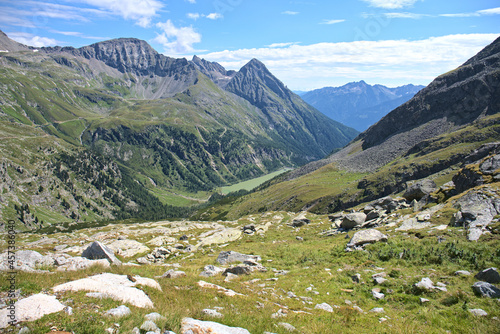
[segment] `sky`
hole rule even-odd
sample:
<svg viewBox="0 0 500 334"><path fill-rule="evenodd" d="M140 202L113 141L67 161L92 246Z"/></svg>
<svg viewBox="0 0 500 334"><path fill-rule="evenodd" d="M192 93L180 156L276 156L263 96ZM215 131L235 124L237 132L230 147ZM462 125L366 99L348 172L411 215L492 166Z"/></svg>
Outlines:
<svg viewBox="0 0 500 334"><path fill-rule="evenodd" d="M0 29L13 39L21 43L37 47L57 45L79 47L114 38L131 37L145 40L159 52L171 57L191 59L193 55L220 63L227 69L237 70L253 58L259 59L275 75L291 89L305 91L328 86L340 86L349 82L364 80L370 84L381 84L391 87L412 83L427 85L437 76L456 68L500 36L500 0L245 0L0 0Z"/></svg>

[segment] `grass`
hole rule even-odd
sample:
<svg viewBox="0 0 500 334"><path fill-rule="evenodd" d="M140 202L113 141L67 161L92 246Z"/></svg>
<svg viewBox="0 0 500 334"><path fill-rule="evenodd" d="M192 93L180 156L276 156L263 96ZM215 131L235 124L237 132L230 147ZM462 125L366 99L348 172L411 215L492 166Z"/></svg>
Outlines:
<svg viewBox="0 0 500 334"><path fill-rule="evenodd" d="M127 333L142 324L145 314L157 312L165 316L166 320L156 323L163 329L179 333L182 318L191 317L248 329L252 333L286 333L285 329L278 326L278 322L287 322L296 327L299 333L443 333L498 333L500 311L495 300L474 296L471 287L475 278L454 275L455 270L468 270L474 273L484 268L500 266L500 235L488 235L479 242L467 242L460 228L448 227L445 231L425 230L403 233L384 227L379 229L389 236L389 242L366 246L366 251L345 252L345 233L324 238L319 232L329 228L331 223L325 215L308 214L311 224L295 229L287 225L296 215L286 212L268 212L243 217L235 222L218 222L229 227L237 227L253 223L257 225L272 223L265 235L246 235L229 245L204 247L191 255L181 254L168 260L169 264L178 263L187 276L177 279L156 278L163 290L143 288L154 302L154 309L141 309L130 306L132 315L114 320L102 315L105 311L123 303L107 299L98 300L86 297L84 292L67 292L59 296L61 301L73 307L73 316L60 313L51 315L30 323L25 323L33 333L46 334L52 326L77 333L101 333L118 322L121 332ZM137 267L120 266L107 269L97 267L75 272L60 272L41 274L20 272L16 278L23 295L49 290L55 285L105 271L153 278L161 275L170 268L162 265L148 265ZM267 272L255 272L247 276L241 276L230 282L224 282L224 276L206 278L198 276L206 264L215 264L216 255L222 250L232 250L247 254L260 255ZM117 233L145 242L159 234L150 228L182 226L175 223L114 225L80 230L72 234L56 233L50 236L71 244L78 244L98 232L104 240L116 237ZM444 282L449 292L415 292L412 285L427 276L435 283ZM246 296L229 297L210 289L201 288L196 284L201 279L233 290ZM165 233L177 239L184 234L188 234L191 242L208 229L191 226L189 230L173 230ZM389 281L378 287L372 283L371 274L384 271ZM202 309L221 307L222 318L214 320L203 313ZM320 302L338 306L332 314L313 307ZM487 317L474 317L466 309L480 308L489 313ZM28 233L18 238L18 244L22 249L22 243L36 241L36 237ZM370 290L379 287L386 297L378 301L372 298ZM273 319L271 315L281 309L288 313L286 317ZM385 308L383 315L367 312L376 307ZM7 282L0 277L0 293L8 288ZM350 276L360 273L361 283L354 283ZM42 253L54 246L45 245L39 249ZM431 302L420 304L420 297L428 298ZM280 270L289 271L286 275L275 274ZM360 307L365 313L354 310L353 305ZM436 242L438 236L446 240L442 243ZM298 297L289 298L290 291ZM300 235L304 241L296 240ZM387 321L379 322L383 316ZM442 222L432 220L436 225Z"/></svg>

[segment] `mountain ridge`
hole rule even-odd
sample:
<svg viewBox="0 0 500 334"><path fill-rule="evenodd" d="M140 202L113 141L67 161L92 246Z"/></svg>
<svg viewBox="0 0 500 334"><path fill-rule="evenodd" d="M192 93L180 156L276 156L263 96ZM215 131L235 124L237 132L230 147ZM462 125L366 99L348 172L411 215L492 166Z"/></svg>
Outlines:
<svg viewBox="0 0 500 334"><path fill-rule="evenodd" d="M351 82L339 87L326 87L307 92L300 95L306 102L315 107L329 117L349 126L361 131L365 130L384 116L390 111L408 100L424 86L417 86L410 84L398 87L392 88L377 84L375 85L369 85L363 80L356 82Z"/></svg>

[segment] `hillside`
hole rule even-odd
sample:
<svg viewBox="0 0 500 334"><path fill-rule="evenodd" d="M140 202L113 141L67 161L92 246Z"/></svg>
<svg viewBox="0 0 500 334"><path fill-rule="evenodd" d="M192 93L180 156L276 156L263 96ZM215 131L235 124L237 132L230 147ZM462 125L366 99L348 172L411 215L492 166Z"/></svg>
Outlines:
<svg viewBox="0 0 500 334"><path fill-rule="evenodd" d="M311 163L281 176L249 195L222 203L202 213L200 217L226 217L230 219L239 215L269 210L289 210L294 211L307 210L318 213L334 212L385 196L405 191L411 181L431 177L440 185L450 181L455 173L466 164L466 157L484 144L498 141L500 132L499 96L500 92L500 40L499 38L477 55L458 68L440 76L406 103L395 109L377 123L361 134L346 147L325 159ZM489 154L490 150L482 150L478 159Z"/></svg>
<svg viewBox="0 0 500 334"><path fill-rule="evenodd" d="M409 100L420 90L425 87L411 84L394 88L390 88L382 85L370 85L363 81L358 82L352 82L340 87L327 87L307 92L301 94L302 99L329 117L342 123L359 131L363 131L375 123L392 110Z"/></svg>
<svg viewBox="0 0 500 334"><path fill-rule="evenodd" d="M195 58L191 61L167 57L158 53L144 41L128 38L101 42L80 48L58 47L30 49L10 40L2 33L0 46L11 49L0 53L0 118L2 133L2 177L0 183L2 201L0 219L14 219L29 228L39 228L42 220L44 224L73 221L78 222L133 217L146 219L170 217L189 214L190 209L181 208L206 202L216 188L260 176L287 167L295 167L320 158L349 142L358 132L331 120L307 105L287 89L263 65L249 76L244 68L237 73L227 72L219 65ZM260 83L251 89L270 92L275 88L266 85L281 85L289 99L270 98L270 104L256 104L254 100L234 93L212 74L215 68L230 79L226 86L242 76ZM260 73L265 73L269 82L259 82ZM307 143L313 148L305 149Z"/></svg>

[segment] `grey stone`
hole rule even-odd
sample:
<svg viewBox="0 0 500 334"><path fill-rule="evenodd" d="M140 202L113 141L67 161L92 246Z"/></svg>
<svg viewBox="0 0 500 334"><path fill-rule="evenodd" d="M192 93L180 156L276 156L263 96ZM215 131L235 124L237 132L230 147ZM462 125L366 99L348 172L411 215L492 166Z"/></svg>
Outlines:
<svg viewBox="0 0 500 334"><path fill-rule="evenodd" d="M141 325L140 329L146 331L152 331L154 332L158 330L159 329L157 325L152 321L151 320L147 320Z"/></svg>
<svg viewBox="0 0 500 334"><path fill-rule="evenodd" d="M352 281L355 283L360 283L361 281L361 275L358 273L352 276L351 277Z"/></svg>
<svg viewBox="0 0 500 334"><path fill-rule="evenodd" d="M361 212L354 212L356 213L351 213L346 215L343 219L340 226L345 229L351 229L360 226L365 222L366 218L366 214L365 214Z"/></svg>
<svg viewBox="0 0 500 334"><path fill-rule="evenodd" d="M186 273L183 271L175 271L177 270L170 269L161 276L163 278L169 278L174 279L182 277L186 277Z"/></svg>
<svg viewBox="0 0 500 334"><path fill-rule="evenodd" d="M244 262L248 260L257 261L257 262L262 260L260 256L252 255L247 255L232 251L224 251L219 254L219 255L216 261L220 264L223 265L232 263L237 262Z"/></svg>
<svg viewBox="0 0 500 334"><path fill-rule="evenodd" d="M110 263L117 265L121 265L121 261L116 258L112 250L100 242L95 240L88 248L83 251L82 257L93 260L98 259L106 259L110 261Z"/></svg>
<svg viewBox="0 0 500 334"><path fill-rule="evenodd" d="M403 196L407 201L418 200L422 199L425 195L426 196L438 189L434 181L428 179L424 179L419 181L408 187Z"/></svg>
<svg viewBox="0 0 500 334"><path fill-rule="evenodd" d="M416 229L420 229L425 228L430 226L430 222L420 222L415 218L410 218L405 220L404 220L400 227L396 228L396 231L406 231Z"/></svg>
<svg viewBox="0 0 500 334"><path fill-rule="evenodd" d="M380 241L387 241L387 236L383 234L379 231L375 229L366 229L368 230L364 230L356 232L353 236L349 242L347 246L350 247L357 246L361 246L368 243L374 243Z"/></svg>
<svg viewBox="0 0 500 334"><path fill-rule="evenodd" d="M65 306L58 301L55 296L39 293L17 301L15 304L15 319L9 318L10 312L7 308L0 310L0 328L5 328L9 326L9 321L16 320L16 322L33 321L40 319L45 315L63 311Z"/></svg>
<svg viewBox="0 0 500 334"><path fill-rule="evenodd" d="M421 290L430 290L435 289L435 287L433 283L430 279L426 277L427 278L421 278L423 279L419 282L414 284L414 288L415 287Z"/></svg>
<svg viewBox="0 0 500 334"><path fill-rule="evenodd" d="M230 272L230 274L239 275L247 275L251 273L252 271L251 267L244 265L241 265L237 266L228 268L223 272L223 276L227 276Z"/></svg>
<svg viewBox="0 0 500 334"><path fill-rule="evenodd" d="M148 320L152 321L156 323L156 322L166 320L166 318L160 314L156 312L152 312L154 313L150 313L146 315L145 314L145 319Z"/></svg>
<svg viewBox="0 0 500 334"><path fill-rule="evenodd" d="M387 281L387 279L382 277L374 277L373 279L374 283L379 285L382 284Z"/></svg>
<svg viewBox="0 0 500 334"><path fill-rule="evenodd" d="M121 305L116 308L111 309L106 312L105 315L109 316L118 317L122 317L131 314L131 310L126 306L125 305Z"/></svg>
<svg viewBox="0 0 500 334"><path fill-rule="evenodd" d="M296 328L292 325L288 323L283 322L279 322L278 325L279 326L290 332L292 332L296 330Z"/></svg>
<svg viewBox="0 0 500 334"><path fill-rule="evenodd" d="M454 274L457 276L468 276L472 275L469 271L463 270L458 270L460 271L456 271Z"/></svg>
<svg viewBox="0 0 500 334"><path fill-rule="evenodd" d="M21 328L18 333L19 334L29 334L31 332L29 328L25 326L26 327Z"/></svg>
<svg viewBox="0 0 500 334"><path fill-rule="evenodd" d="M209 265L205 266L202 273L200 273L200 276L207 277L212 277L224 272L224 269L212 265Z"/></svg>
<svg viewBox="0 0 500 334"><path fill-rule="evenodd" d="M223 316L224 315L214 309L203 309L202 312L208 316L216 318L222 318Z"/></svg>
<svg viewBox="0 0 500 334"><path fill-rule="evenodd" d="M185 334L204 333L230 334L251 334L248 330L238 327L231 327L214 322L197 320L192 318L183 318L182 320L180 332Z"/></svg>
<svg viewBox="0 0 500 334"><path fill-rule="evenodd" d="M383 313L385 312L383 308L374 308L372 309L368 312L377 313Z"/></svg>
<svg viewBox="0 0 500 334"><path fill-rule="evenodd" d="M472 288L475 293L484 297L493 298L500 298L500 289L490 283L481 281L473 284Z"/></svg>
<svg viewBox="0 0 500 334"><path fill-rule="evenodd" d="M323 310L329 312L333 312L333 307L326 303L321 303L323 304L317 304L315 307L315 309L318 309Z"/></svg>
<svg viewBox="0 0 500 334"><path fill-rule="evenodd" d="M475 275L474 277L479 280L494 284L495 283L499 283L500 281L500 275L496 268L492 267L484 270Z"/></svg>
<svg viewBox="0 0 500 334"><path fill-rule="evenodd" d="M469 309L468 311L475 316L487 316L488 314L488 313L481 309Z"/></svg>
<svg viewBox="0 0 500 334"><path fill-rule="evenodd" d="M484 174L491 175L496 174L496 173L500 167L500 155L498 154L496 155L488 158L483 162L480 165L480 171Z"/></svg>
<svg viewBox="0 0 500 334"><path fill-rule="evenodd" d="M124 257L131 257L136 255L142 253L148 252L150 249L146 246L139 242L134 240L119 239L107 245L107 247L117 254Z"/></svg>
<svg viewBox="0 0 500 334"><path fill-rule="evenodd" d="M381 299L382 299L386 296L384 294L379 292L374 289L371 292L373 297L378 300Z"/></svg>

